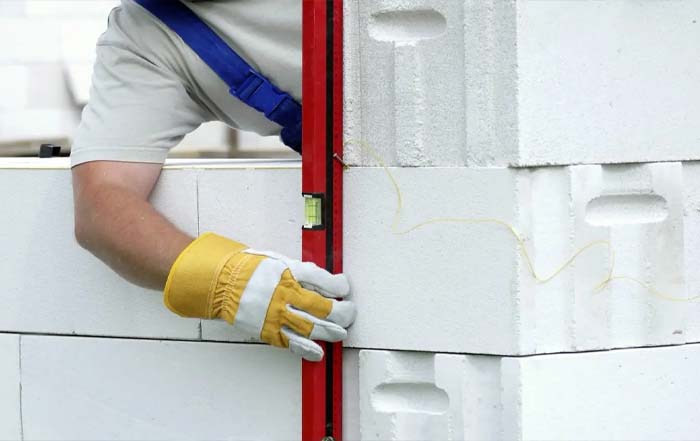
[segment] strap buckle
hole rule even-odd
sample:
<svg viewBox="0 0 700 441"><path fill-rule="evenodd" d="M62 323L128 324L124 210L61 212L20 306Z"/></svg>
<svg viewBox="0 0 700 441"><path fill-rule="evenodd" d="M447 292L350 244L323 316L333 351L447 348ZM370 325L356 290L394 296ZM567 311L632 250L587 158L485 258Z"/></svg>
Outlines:
<svg viewBox="0 0 700 441"><path fill-rule="evenodd" d="M291 101L296 104L292 97L278 89L256 71L249 70L243 82L237 87L231 87L229 91L234 96L255 109L265 114L265 116L283 126L286 126L295 122L289 119L284 110L290 106L286 101ZM282 111L278 113L278 109Z"/></svg>
<svg viewBox="0 0 700 441"><path fill-rule="evenodd" d="M263 113L267 118L283 127L281 136L284 143L295 150L300 152L301 138L301 105L289 94L280 90L264 77L254 70L249 70L243 82L237 87L230 87L229 92L244 103Z"/></svg>

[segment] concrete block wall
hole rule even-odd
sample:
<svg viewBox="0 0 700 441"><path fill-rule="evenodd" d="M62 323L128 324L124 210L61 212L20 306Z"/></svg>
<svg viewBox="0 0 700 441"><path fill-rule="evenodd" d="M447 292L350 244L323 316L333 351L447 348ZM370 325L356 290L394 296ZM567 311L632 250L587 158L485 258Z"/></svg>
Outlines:
<svg viewBox="0 0 700 441"><path fill-rule="evenodd" d="M0 438L10 440L94 440L225 439L236 440L259 439L280 440L297 439L300 429L300 363L295 356L258 345L172 341L2 334L0 342Z"/></svg>
<svg viewBox="0 0 700 441"><path fill-rule="evenodd" d="M390 227L396 199L385 173L379 168L354 168L346 172L346 201L345 262L360 311L347 343L350 347L512 355L696 342L700 340L697 303L665 301L626 281L615 281L597 295L593 289L607 274L610 252L604 247L593 248L549 284L535 284L508 229L496 224L435 224L405 235L394 235ZM698 259L700 188L694 163L658 164L555 167L538 169L410 168L393 169L405 201L400 225L407 227L431 217L496 217L513 223L522 236L537 270L547 275L590 240L609 240L615 251L615 274L634 276L678 297L697 295L700 287L694 268ZM17 189L3 196L3 205L10 214L0 232L6 255L0 268L2 308L0 312L0 331L172 339L242 341L225 324L176 318L162 307L161 294L140 289L125 282L73 242L70 177L66 159L33 164L57 164L58 169L4 169L0 175L2 187ZM299 229L303 215L300 200L300 171L297 162L248 162L219 169L167 167L151 200L176 224L192 235L214 230L259 248L269 248L297 258L301 254ZM81 268L81 277L77 277L67 268ZM454 192L455 185L468 191Z"/></svg>
<svg viewBox="0 0 700 441"><path fill-rule="evenodd" d="M161 307L162 301L158 293L138 288L123 280L90 254L78 247L73 234L72 194L70 171L67 167L67 159L62 159L66 166L62 169L51 170L5 169L0 172L1 187L16 189L2 195L3 208L12 216L3 216L3 227L0 231L0 241L5 244L0 271L3 286L0 295L5 306L0 313L0 331L19 332L191 339L199 338L198 322L178 319ZM155 204L179 227L190 234L197 234L196 173L188 170L172 170L165 172L152 198Z"/></svg>
<svg viewBox="0 0 700 441"><path fill-rule="evenodd" d="M53 169L38 168L45 160L23 161L4 159L5 168L0 164L0 186L16 190L2 194L3 208L13 215L1 218L0 240L4 245L1 257L0 278L3 282L0 298L6 306L0 312L0 331L9 332L92 335L105 336L196 340L209 332L209 324L204 332L199 321L179 318L163 307L161 293L135 287L118 276L97 259L76 244L73 233L72 191L67 157L48 162ZM302 214L299 162L232 162L224 170L211 170L186 166L166 167L151 198L154 204L177 226L193 236L205 231L216 231L260 249L269 248L300 258L300 229ZM222 332L230 331L225 325Z"/></svg>
<svg viewBox="0 0 700 441"><path fill-rule="evenodd" d="M19 345L19 336L10 334L0 334L0 439L20 439L21 435L21 404Z"/></svg>
<svg viewBox="0 0 700 441"><path fill-rule="evenodd" d="M0 187L13 190L0 194L4 215L0 217L0 263L0 301L4 306L0 315L0 439L92 440L101 439L297 439L300 432L300 360L287 352L255 344L211 342L218 334L240 342L240 336L226 334L230 327L177 317L164 307L161 293L132 286L74 243L69 158L35 159L8 159L0 160ZM151 200L176 225L192 235L212 229L259 248L271 248L299 258L303 203L300 193L299 162L245 161L216 162L179 160L165 167Z"/></svg>
<svg viewBox="0 0 700 441"><path fill-rule="evenodd" d="M258 345L70 337L21 336L22 419L24 439L66 440L199 439L224 439L237 440L256 439L285 440L297 438L300 430L300 363L295 356Z"/></svg>
<svg viewBox="0 0 700 441"><path fill-rule="evenodd" d="M397 204L394 188L381 168L352 168L345 173L346 196L345 261L360 310L348 343L352 347L499 354L527 354L697 342L697 303L665 300L631 280L614 280L599 293L596 289L614 264L613 276L631 276L667 295L686 300L700 292L695 275L686 283L686 274L694 273L698 259L696 239L698 195L696 190L696 163L672 163L593 165L523 169L501 168L391 168L402 193L403 207L398 230L404 230L432 218L499 219L512 224L521 235L536 271L543 277L552 274L574 254L593 241L609 242L585 250L576 261L548 283L538 283L531 275L519 247L509 229L498 223L435 223L405 234L395 234L391 226Z"/></svg>
<svg viewBox="0 0 700 441"><path fill-rule="evenodd" d="M360 435L363 440L422 440L426 439L461 440L507 439L512 440L610 440L697 439L700 416L696 410L700 402L700 384L695 367L700 360L700 346L694 344L685 346L521 357L512 357L361 350L359 355Z"/></svg>
<svg viewBox="0 0 700 441"><path fill-rule="evenodd" d="M360 439L696 439L699 426L693 399L699 386L691 370L698 352L698 293L699 236L698 126L700 87L694 79L700 72L698 54L700 3L694 1L590 2L515 0L362 0L345 3L344 73L345 177L344 268L350 275L359 312L347 344L361 349L358 362ZM594 245L549 283L538 283L530 274L517 242L504 223L462 221L466 218L503 220L519 233L538 273L546 277L591 241L606 241L613 249ZM614 260L614 279L596 293ZM643 285L682 301L664 300ZM400 197L382 165L395 177Z"/></svg>
<svg viewBox="0 0 700 441"><path fill-rule="evenodd" d="M533 166L558 164L643 162L700 159L697 141L700 130L695 122L700 115L700 87L695 79L700 73L696 42L700 39L700 3L693 0L629 2L590 2L515 0L360 0L346 3L345 74L346 140L362 140L377 150L389 166ZM354 143L346 147L345 162L354 165L374 165L374 158Z"/></svg>

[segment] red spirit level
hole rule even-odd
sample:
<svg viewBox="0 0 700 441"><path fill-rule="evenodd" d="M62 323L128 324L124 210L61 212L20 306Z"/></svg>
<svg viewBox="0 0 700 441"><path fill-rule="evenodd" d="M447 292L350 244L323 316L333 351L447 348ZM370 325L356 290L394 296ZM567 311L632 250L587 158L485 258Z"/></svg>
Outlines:
<svg viewBox="0 0 700 441"><path fill-rule="evenodd" d="M304 261L311 261L334 273L342 272L342 163L334 159L342 157L342 53L343 41L342 18L342 0L303 0L303 59L302 67L303 121L302 190L304 197L306 218L302 236L302 256ZM332 344L322 344L326 355L321 362L302 362L302 436L303 441L342 440L342 343Z"/></svg>

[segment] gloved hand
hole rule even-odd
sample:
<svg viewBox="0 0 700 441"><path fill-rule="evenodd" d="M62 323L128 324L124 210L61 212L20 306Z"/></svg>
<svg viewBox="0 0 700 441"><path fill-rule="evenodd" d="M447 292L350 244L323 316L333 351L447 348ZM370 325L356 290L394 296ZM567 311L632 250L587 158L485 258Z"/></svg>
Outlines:
<svg viewBox="0 0 700 441"><path fill-rule="evenodd" d="M223 319L240 331L274 346L286 348L308 360L319 361L323 356L323 349L311 340L342 341L347 335L346 329L355 318L355 305L351 302L333 300L349 294L349 283L344 275L333 275L313 264L293 260L275 253L255 251L242 244L212 233L205 233L189 245L180 255L171 268L164 291L164 300L169 309L181 316L208 319Z"/></svg>

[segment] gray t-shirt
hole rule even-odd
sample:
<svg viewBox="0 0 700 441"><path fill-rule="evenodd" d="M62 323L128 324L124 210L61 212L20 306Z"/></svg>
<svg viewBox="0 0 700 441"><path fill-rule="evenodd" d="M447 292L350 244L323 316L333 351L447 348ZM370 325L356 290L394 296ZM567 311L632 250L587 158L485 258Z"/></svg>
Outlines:
<svg viewBox="0 0 700 441"><path fill-rule="evenodd" d="M205 121L219 120L233 127L268 135L279 134L280 127L229 94L227 86L173 31L132 0L122 0L122 5L111 12L107 31L98 39L91 93L72 147L71 165L97 160L163 163L169 150ZM280 88L301 101L301 0L197 0L184 2L211 27L243 58Z"/></svg>

